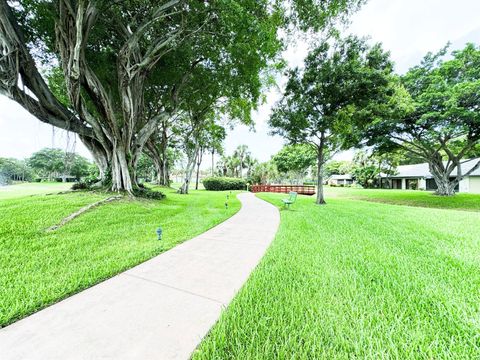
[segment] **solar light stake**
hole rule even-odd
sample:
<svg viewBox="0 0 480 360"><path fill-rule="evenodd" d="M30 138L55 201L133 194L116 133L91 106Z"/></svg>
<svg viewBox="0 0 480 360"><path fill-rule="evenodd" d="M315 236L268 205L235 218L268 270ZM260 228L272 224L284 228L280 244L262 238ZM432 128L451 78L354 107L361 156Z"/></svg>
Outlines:
<svg viewBox="0 0 480 360"><path fill-rule="evenodd" d="M158 240L162 240L162 232L163 232L161 227L158 227L158 229L156 231L158 238Z"/></svg>
<svg viewBox="0 0 480 360"><path fill-rule="evenodd" d="M228 209L228 202L225 202L225 209Z"/></svg>

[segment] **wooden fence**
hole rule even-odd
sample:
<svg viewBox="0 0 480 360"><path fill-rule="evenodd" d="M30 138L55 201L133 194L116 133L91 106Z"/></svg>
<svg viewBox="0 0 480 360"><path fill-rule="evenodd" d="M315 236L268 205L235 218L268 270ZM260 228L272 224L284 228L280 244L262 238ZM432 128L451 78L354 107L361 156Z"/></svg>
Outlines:
<svg viewBox="0 0 480 360"><path fill-rule="evenodd" d="M303 195L313 195L317 192L315 186L307 185L252 185L249 190L254 193L260 192L264 192L283 193L296 192Z"/></svg>

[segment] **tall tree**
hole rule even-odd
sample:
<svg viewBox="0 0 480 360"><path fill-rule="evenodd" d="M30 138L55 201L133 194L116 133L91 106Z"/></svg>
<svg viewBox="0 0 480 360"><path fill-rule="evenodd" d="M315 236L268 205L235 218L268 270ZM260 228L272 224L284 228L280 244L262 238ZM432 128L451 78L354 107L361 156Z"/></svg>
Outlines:
<svg viewBox="0 0 480 360"><path fill-rule="evenodd" d="M26 161L10 158L0 158L0 184L4 184L8 183L12 181L28 181L32 180L33 176L33 172L31 168Z"/></svg>
<svg viewBox="0 0 480 360"><path fill-rule="evenodd" d="M215 173L213 173L219 176L227 176L228 172L228 157L223 155L222 155L220 159L217 161Z"/></svg>
<svg viewBox="0 0 480 360"><path fill-rule="evenodd" d="M33 154L27 161L29 166L41 177L52 180L56 177L60 177L66 182L66 176L69 175L80 178L89 174L89 170L90 162L85 158L75 153L70 152L66 152L60 149L44 148Z"/></svg>
<svg viewBox="0 0 480 360"><path fill-rule="evenodd" d="M462 165L466 158L477 154L480 138L480 47L469 44L462 50L453 52L451 59L445 61L446 48L435 54L428 54L419 65L411 69L400 79L395 100L392 104L393 110L389 116L372 123L367 128L366 135L369 140L368 145L374 145L381 151L391 151L399 148L428 163L430 171L437 183L439 195L453 195L456 187L462 179L480 167L480 160L465 172L462 171Z"/></svg>
<svg viewBox="0 0 480 360"><path fill-rule="evenodd" d="M315 149L317 160L317 204L325 204L323 189L323 167L329 155L342 148L350 147L356 140L354 125L357 121L373 120L381 110L390 88L390 78L392 71L392 64L387 53L383 51L380 45L369 47L365 41L355 37L348 37L343 40L339 40L332 46L327 42L323 42L308 54L303 71L297 68L288 72L289 79L283 97L276 106L269 121L272 133L283 136L291 143L310 144Z"/></svg>
<svg viewBox="0 0 480 360"><path fill-rule="evenodd" d="M29 165L40 177L45 178L51 181L58 176L66 176L65 169L66 155L64 151L60 149L54 149L46 148L40 150L32 155L28 160Z"/></svg>
<svg viewBox="0 0 480 360"><path fill-rule="evenodd" d="M271 160L267 162L259 163L255 164L252 170L249 178L249 182L253 184L266 184L271 182L279 178L278 170L274 162Z"/></svg>
<svg viewBox="0 0 480 360"><path fill-rule="evenodd" d="M87 159L84 157L74 153L72 156L71 163L69 164L69 168L66 170L70 175L75 177L75 178L79 179L90 174L90 170L91 162Z"/></svg>
<svg viewBox="0 0 480 360"><path fill-rule="evenodd" d="M233 154L233 158L237 159L238 167L238 172L237 176L239 177L243 177L243 169L247 168L250 161L251 156L251 152L249 150L247 145L239 145L235 150Z"/></svg>
<svg viewBox="0 0 480 360"><path fill-rule="evenodd" d="M324 167L324 176L328 178L332 175L338 174L342 175L351 173L352 169L352 165L353 165L351 161L345 161L331 160L327 162L326 163Z"/></svg>
<svg viewBox="0 0 480 360"><path fill-rule="evenodd" d="M207 150L210 152L211 158L211 176L214 176L215 168L215 154L223 154L224 150L224 141L226 137L226 131L224 127L216 125L218 126L213 127L210 132Z"/></svg>
<svg viewBox="0 0 480 360"><path fill-rule="evenodd" d="M226 136L225 128L213 122L204 127L202 134L200 134L200 138L198 139L199 147L196 166L196 176L195 189L198 190L199 184L200 167L203 159L203 156L206 151L210 151L212 156L212 170L213 168L213 157L215 153L222 152L223 148L223 142Z"/></svg>
<svg viewBox="0 0 480 360"><path fill-rule="evenodd" d="M224 80L229 77L211 77L209 73L205 71L201 81L190 86L190 101L185 104L179 116L179 121L174 128L174 132L187 159L185 170L185 177L182 185L179 189L180 193L187 194L195 166L202 155L205 148L210 141L217 142L211 136L218 133L220 126L216 122L223 117L227 117L234 121L242 122L247 124L251 123L251 110L255 109L260 92L252 98L244 96L239 89L249 83L242 83L243 76L237 76L235 80L231 79L228 83L223 83L220 79Z"/></svg>
<svg viewBox="0 0 480 360"><path fill-rule="evenodd" d="M299 181L305 177L309 169L316 164L317 156L314 148L309 144L299 144L295 145L289 145L282 148L278 153L274 155L272 159L280 173L287 174L292 174Z"/></svg>
<svg viewBox="0 0 480 360"><path fill-rule="evenodd" d="M279 51L280 43L276 38L276 30L281 23L276 11L271 13L267 1L253 2L227 1L191 1L173 0L160 2L142 1L127 1L74 0L8 2L4 0L0 1L0 22L2 58L0 69L1 92L20 104L42 121L77 133L91 152L112 189L132 191L135 186L135 167L143 148L161 120L171 116L189 95L183 91L185 84L194 81L193 70L200 67L213 74L220 71L225 75L250 77L240 92L248 93L253 101L258 95L259 73ZM30 47L51 63L58 61L64 76L68 105L63 104L44 80L30 52ZM150 99L149 92L154 91L164 93L156 112L149 116L145 110L145 102Z"/></svg>
<svg viewBox="0 0 480 360"><path fill-rule="evenodd" d="M137 169L137 175L138 177L143 179L146 181L150 181L154 178L155 174L156 168L153 161L151 157L143 153L140 157L138 162Z"/></svg>
<svg viewBox="0 0 480 360"><path fill-rule="evenodd" d="M353 10L364 1L358 0L315 0L206 1L180 0L148 1L66 0L39 1L35 0L0 0L0 92L18 103L43 122L77 133L90 151L99 167L101 175L113 190L125 190L131 193L136 185L135 170L138 159L147 141L157 127L158 123L176 111L181 101L191 95L183 93L183 84L196 80L191 75L192 68L201 67L215 73L219 68L228 69L232 79L247 72L251 77L244 92L255 90L250 94L253 101L258 94L260 73L282 48L276 32L280 26L296 25L304 29L321 29L333 18ZM59 64L64 78L67 104L44 79L35 60L42 60L43 64ZM145 111L145 104L152 89L163 92L162 102L151 117Z"/></svg>
<svg viewBox="0 0 480 360"><path fill-rule="evenodd" d="M145 152L152 160L154 164L156 173L156 181L158 185L168 186L170 185L169 172L172 160L169 157L170 144L171 124L172 118L164 118L159 123L157 129L147 141L145 147Z"/></svg>

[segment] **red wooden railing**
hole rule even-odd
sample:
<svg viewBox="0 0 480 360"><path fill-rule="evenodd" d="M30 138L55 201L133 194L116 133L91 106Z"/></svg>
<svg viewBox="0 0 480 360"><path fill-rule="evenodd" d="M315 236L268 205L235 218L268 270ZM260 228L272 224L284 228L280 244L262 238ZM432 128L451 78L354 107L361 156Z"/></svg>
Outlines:
<svg viewBox="0 0 480 360"><path fill-rule="evenodd" d="M292 192L296 192L303 195L313 195L317 192L315 186L307 185L252 185L249 190L254 193L261 192L287 193Z"/></svg>

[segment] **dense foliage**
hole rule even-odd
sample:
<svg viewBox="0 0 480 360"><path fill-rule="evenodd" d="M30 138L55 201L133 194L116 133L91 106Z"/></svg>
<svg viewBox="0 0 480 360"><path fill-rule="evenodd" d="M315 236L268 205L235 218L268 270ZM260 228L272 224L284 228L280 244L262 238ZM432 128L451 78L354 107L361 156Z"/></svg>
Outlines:
<svg viewBox="0 0 480 360"><path fill-rule="evenodd" d="M350 147L358 142L357 130L353 125L358 122L364 123L375 120L382 113L391 92L390 80L393 69L389 56L378 44L371 47L363 40L352 36L336 41L332 44L326 41L321 43L308 54L303 71L297 68L288 72L289 79L283 97L276 106L269 121L273 133L283 136L292 144L298 143L309 144L315 148L317 161L317 204L324 204L323 187L323 167L329 155L342 148Z"/></svg>
<svg viewBox="0 0 480 360"><path fill-rule="evenodd" d="M235 190L246 190L246 180L239 178L217 177L210 177L203 179L203 184L206 190L214 191Z"/></svg>
<svg viewBox="0 0 480 360"><path fill-rule="evenodd" d="M271 62L275 62L282 46L276 32L283 21L279 9L271 8L268 1L210 1L206 2L175 0L160 3L151 1L113 2L91 0L78 2L67 0L48 2L34 0L9 3L2 1L0 11L2 46L9 53L21 53L16 59L8 56L1 59L10 66L2 66L0 88L3 93L18 102L42 121L78 133L100 167L100 174L113 190L131 191L136 186L135 169L141 152L161 121L179 115L196 121L203 108L210 106L222 97L222 104L217 111L230 114L234 117L248 119L251 111L260 99L263 86L262 70L266 70ZM45 83L32 59L29 47L36 50L32 54L48 69L58 63L63 78L52 70L52 81ZM21 89L12 80L18 76L30 93Z"/></svg>
<svg viewBox="0 0 480 360"><path fill-rule="evenodd" d="M292 172L299 176L305 176L308 169L316 164L317 158L315 148L308 144L298 144L296 145L288 145L284 147L276 154L272 158L279 172L287 174L286 173Z"/></svg>
<svg viewBox="0 0 480 360"><path fill-rule="evenodd" d="M90 163L87 159L75 153L67 152L60 149L45 148L33 154L28 160L28 164L35 172L38 177L42 179L47 179L51 181L60 178L64 180L68 176L79 179L90 174L91 170Z"/></svg>
<svg viewBox="0 0 480 360"><path fill-rule="evenodd" d="M0 185L7 184L13 181L29 181L33 180L34 174L32 169L25 160L21 160L10 158L0 158Z"/></svg>
<svg viewBox="0 0 480 360"><path fill-rule="evenodd" d="M39 181L43 180L56 181L64 181L68 178L76 180L89 176L96 178L96 167L92 167L92 163L85 158L73 152L66 152L60 149L45 148L36 152L26 159L22 160L14 159L0 158L0 182L7 183L14 181Z"/></svg>
<svg viewBox="0 0 480 360"><path fill-rule="evenodd" d="M403 158L403 154L395 152L382 154L374 152L370 153L363 150L359 150L354 155L353 161L351 164L350 171L356 183L365 188L379 187L380 174L389 175L396 175L396 169Z"/></svg>
<svg viewBox="0 0 480 360"><path fill-rule="evenodd" d="M226 155L222 156L220 160L217 164L217 174L224 177L236 177L243 178L245 174L244 172L245 168L247 177L252 173L252 171L258 162L252 155L247 145L239 145L233 152L231 155Z"/></svg>
<svg viewBox="0 0 480 360"><path fill-rule="evenodd" d="M478 147L480 143L480 75L480 48L469 43L464 49L453 52L451 58L445 58L447 48L435 54L428 54L423 60L421 64L410 69L405 75L400 77L395 96L390 104L392 112L387 116L377 119L368 125L365 135L369 140L368 144L373 145L382 151L386 152L401 148L416 158L429 163L430 171L438 186L438 193L442 195L452 195L455 188L462 179L480 166L480 161L466 173L461 171L461 164L465 158L478 155Z"/></svg>
<svg viewBox="0 0 480 360"><path fill-rule="evenodd" d="M329 160L325 165L324 168L324 176L327 178L331 176L332 175L339 175L350 174L352 170L352 162L348 161Z"/></svg>
<svg viewBox="0 0 480 360"><path fill-rule="evenodd" d="M251 184L268 184L274 182L281 177L274 161L271 160L269 161L255 164L248 178L248 182Z"/></svg>
<svg viewBox="0 0 480 360"><path fill-rule="evenodd" d="M251 121L251 112L261 100L263 87L272 82L271 72L276 70L284 43L278 35L280 30L322 30L357 9L364 0L270 0L248 1L218 0L212 1L175 0L165 1L114 1L96 0L74 1L0 0L0 45L3 55L0 68L0 92L18 103L43 122L77 133L90 151L99 168L100 176L111 189L131 192L138 185L135 172L140 155L151 137L155 142L166 133L158 128L181 119L190 125L193 142L185 145L189 162L187 184L198 153L198 130L216 113L247 123ZM49 73L48 81L41 75L39 62Z"/></svg>

